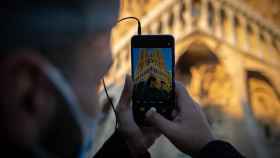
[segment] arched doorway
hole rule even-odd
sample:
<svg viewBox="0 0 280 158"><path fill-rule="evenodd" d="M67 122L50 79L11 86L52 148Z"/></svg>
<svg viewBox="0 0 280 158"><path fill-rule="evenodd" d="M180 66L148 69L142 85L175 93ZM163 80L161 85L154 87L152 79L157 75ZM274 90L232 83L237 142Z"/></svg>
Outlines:
<svg viewBox="0 0 280 158"><path fill-rule="evenodd" d="M234 111L237 103L235 95L234 86L230 76L227 72L225 67L219 59L205 44L199 43L193 43L187 50L178 60L176 64L176 79L184 83L192 96L200 103L216 136L221 139L227 140L231 142L235 142L234 138L239 137L238 134L234 133L235 129L237 129L237 124L236 122L240 121L233 111Z"/></svg>
<svg viewBox="0 0 280 158"><path fill-rule="evenodd" d="M280 97L278 93L269 79L260 73L255 71L249 71L247 76L248 76L247 80L248 86L248 94L251 107L251 111L259 126L265 138L265 145L267 145L272 157L278 157L280 153L279 151L280 137Z"/></svg>

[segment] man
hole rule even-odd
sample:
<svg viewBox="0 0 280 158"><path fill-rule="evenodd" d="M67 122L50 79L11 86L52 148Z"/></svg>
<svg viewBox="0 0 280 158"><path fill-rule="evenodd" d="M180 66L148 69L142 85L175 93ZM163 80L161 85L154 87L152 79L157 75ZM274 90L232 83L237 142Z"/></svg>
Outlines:
<svg viewBox="0 0 280 158"><path fill-rule="evenodd" d="M99 112L97 87L112 63L112 58L109 50L110 36L110 31L117 19L119 3L115 0L91 0L66 0L50 1L44 0L40 1L30 0L10 0L2 4L0 14L1 18L0 35L0 71L1 75L0 82L0 125L1 155L7 155L7 157L65 157L70 158L79 157L83 158L91 148ZM148 148L158 136L157 130L161 131L179 149L185 153L200 157L214 156L221 157L241 157L235 149L225 142L215 141L201 111L180 84L176 84L179 113L173 122L167 120L158 114L153 107L147 114L147 119L155 128L140 128L135 124L131 111L130 102L132 89L130 77L127 77L122 95L117 109L120 123L119 128L96 155L95 158L114 157L149 157Z"/></svg>
<svg viewBox="0 0 280 158"><path fill-rule="evenodd" d="M83 0L68 0L50 1L46 0L38 1L29 0L25 1L17 0L11 0L1 4L1 9L0 13L1 19L0 33L1 53L0 57L1 79L0 83L1 89L0 96L1 110L0 108L1 131L0 135L2 150L10 155L9 157L21 156L34 157L41 157L42 154L48 157L84 157L89 149L92 142L99 111L97 93L97 88L102 78L109 68L112 62L109 44L110 42L110 32L117 19L118 14L119 2L114 0L107 0L101 1L95 0L91 1Z"/></svg>

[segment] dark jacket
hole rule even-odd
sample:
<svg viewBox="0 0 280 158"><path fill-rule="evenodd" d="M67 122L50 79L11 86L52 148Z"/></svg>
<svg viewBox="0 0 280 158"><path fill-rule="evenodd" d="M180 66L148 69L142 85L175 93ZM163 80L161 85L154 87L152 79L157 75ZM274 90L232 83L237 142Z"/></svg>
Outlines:
<svg viewBox="0 0 280 158"><path fill-rule="evenodd" d="M122 137L118 132L115 132L105 143L102 148L98 151L94 158L109 158L113 156L114 157L127 158L133 158L131 155L127 145L125 141ZM196 158L212 158L216 157L221 158L244 158L233 146L226 142L218 140L210 142L206 145L201 150L195 157ZM146 153L138 157L145 158L149 158L151 157L147 150L147 152Z"/></svg>

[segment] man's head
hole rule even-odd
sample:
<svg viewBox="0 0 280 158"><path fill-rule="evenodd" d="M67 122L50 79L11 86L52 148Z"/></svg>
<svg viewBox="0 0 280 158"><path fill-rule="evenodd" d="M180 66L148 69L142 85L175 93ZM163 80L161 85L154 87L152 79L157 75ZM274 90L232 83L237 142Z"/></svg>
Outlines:
<svg viewBox="0 0 280 158"><path fill-rule="evenodd" d="M67 0L49 1L45 0L41 1L29 0L25 1L17 0L9 0L7 4L5 3L0 12L1 21L0 32L0 71L1 75L0 82L1 89L0 94L0 125L1 131L0 136L1 142L20 146L31 147L37 144L41 144L60 156L70 157L77 153L78 145L81 143L79 126L73 117L71 111L57 87L50 78L49 70L55 66L63 75L70 84L79 103L81 111L94 119L98 113L97 86L111 65L112 59L110 51L110 31L117 19L119 4L118 0ZM64 152L62 146L66 147Z"/></svg>

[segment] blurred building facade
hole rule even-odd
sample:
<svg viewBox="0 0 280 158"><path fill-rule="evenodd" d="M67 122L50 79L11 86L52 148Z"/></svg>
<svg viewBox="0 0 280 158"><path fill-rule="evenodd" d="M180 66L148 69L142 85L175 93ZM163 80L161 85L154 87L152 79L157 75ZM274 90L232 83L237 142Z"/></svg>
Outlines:
<svg viewBox="0 0 280 158"><path fill-rule="evenodd" d="M216 136L221 139L229 141L243 153L249 157L280 157L280 33L279 26L280 2L275 0L254 0L250 1L228 0L122 0L120 17L133 16L140 17L142 24L142 33L147 34L173 34L176 41L175 64L176 79L183 82L194 98L200 103L207 115L208 120ZM118 25L113 31L112 44L114 63L106 79L111 88L111 95L117 103L120 88L125 74L131 72L130 39L136 32L136 24L133 20ZM160 138L151 149L152 157L187 157L175 149L165 138Z"/></svg>

